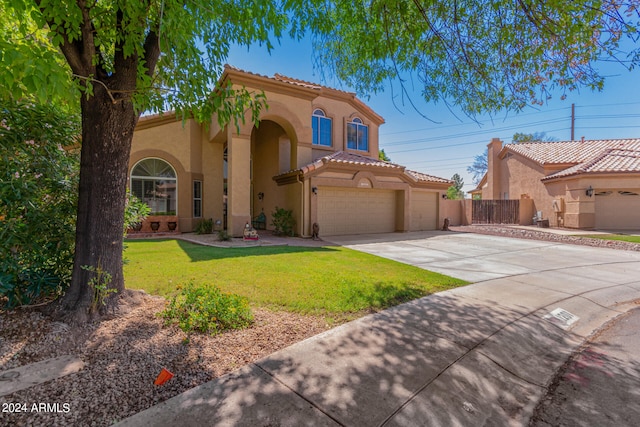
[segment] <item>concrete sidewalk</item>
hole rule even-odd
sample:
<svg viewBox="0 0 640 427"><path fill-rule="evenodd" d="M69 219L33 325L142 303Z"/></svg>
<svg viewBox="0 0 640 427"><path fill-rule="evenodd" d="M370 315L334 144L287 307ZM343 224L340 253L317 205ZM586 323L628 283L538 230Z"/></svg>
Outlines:
<svg viewBox="0 0 640 427"><path fill-rule="evenodd" d="M640 296L640 253L480 235L437 233L370 236L369 241L347 237L335 242L478 283L427 297L348 323L275 353L240 370L193 389L120 422L120 426L226 425L263 426L335 425L356 426L525 425L555 373L583 341L606 322L629 309Z"/></svg>

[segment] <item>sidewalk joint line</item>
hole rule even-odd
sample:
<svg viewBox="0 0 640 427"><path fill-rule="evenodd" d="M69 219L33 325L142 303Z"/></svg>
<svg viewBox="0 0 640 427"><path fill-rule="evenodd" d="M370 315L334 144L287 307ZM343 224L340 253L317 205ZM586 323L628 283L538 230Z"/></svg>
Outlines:
<svg viewBox="0 0 640 427"><path fill-rule="evenodd" d="M321 408L314 402L309 399L292 388L278 378L270 372L265 369L257 363L254 363L254 365L263 372L285 387L308 403L313 407L336 423L340 426L345 427L345 424L344 424L338 420L333 416Z"/></svg>

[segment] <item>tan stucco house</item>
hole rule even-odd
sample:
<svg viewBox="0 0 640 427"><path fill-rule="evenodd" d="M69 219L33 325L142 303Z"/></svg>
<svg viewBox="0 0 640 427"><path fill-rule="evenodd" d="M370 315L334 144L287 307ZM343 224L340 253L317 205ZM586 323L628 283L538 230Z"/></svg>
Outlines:
<svg viewBox="0 0 640 427"><path fill-rule="evenodd" d="M272 77L258 75L227 66L221 78L223 83L263 92L269 108L262 111L258 128L248 118L238 133L234 126L220 128L214 116L207 127L189 119L184 123L172 114L141 117L134 135L129 169L131 191L151 207L153 216L177 223L179 231L190 232L201 219L213 219L217 229L226 229L234 236L241 235L245 225L264 212L267 228L271 228L271 214L278 207L292 210L297 223L296 232L302 236L311 236L313 223L319 224L321 236L350 234L437 229L439 222L439 204L451 181L408 170L403 166L378 160L378 129L385 121L353 94L276 74Z"/></svg>
<svg viewBox="0 0 640 427"><path fill-rule="evenodd" d="M552 142L534 142L503 145L501 140L494 138L488 146L488 171L472 194L480 195L483 200L528 199L533 200L533 211L542 213L542 217L549 220L551 226L587 229L640 229L640 139L585 140Z"/></svg>

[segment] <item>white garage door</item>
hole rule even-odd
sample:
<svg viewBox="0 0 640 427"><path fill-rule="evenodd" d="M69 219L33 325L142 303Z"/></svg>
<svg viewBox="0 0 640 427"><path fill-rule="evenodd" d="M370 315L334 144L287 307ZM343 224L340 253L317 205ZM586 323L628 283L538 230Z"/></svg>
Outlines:
<svg viewBox="0 0 640 427"><path fill-rule="evenodd" d="M318 192L318 202L317 213L321 236L391 232L395 231L396 193L392 190L358 189L347 189L331 187L319 187Z"/></svg>
<svg viewBox="0 0 640 427"><path fill-rule="evenodd" d="M597 191L595 197L595 225L596 229L622 230L629 229L640 230L640 189L635 190L623 190Z"/></svg>
<svg viewBox="0 0 640 427"><path fill-rule="evenodd" d="M433 192L412 192L411 199L411 231L432 230L437 229L438 203L438 194Z"/></svg>

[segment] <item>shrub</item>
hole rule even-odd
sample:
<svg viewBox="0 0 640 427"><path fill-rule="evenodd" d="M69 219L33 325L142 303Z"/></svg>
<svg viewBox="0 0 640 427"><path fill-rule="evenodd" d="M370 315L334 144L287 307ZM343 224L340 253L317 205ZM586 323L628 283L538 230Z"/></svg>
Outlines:
<svg viewBox="0 0 640 427"><path fill-rule="evenodd" d="M53 107L11 102L0 100L0 207L0 298L5 297L5 305L9 308L31 303L41 297L54 297L62 293L71 280L74 252L79 156L74 152L65 150L62 146L73 146L79 133L79 120Z"/></svg>
<svg viewBox="0 0 640 427"><path fill-rule="evenodd" d="M228 234L229 233L225 230L220 230L218 233L218 240L221 241L228 241L232 240L232 236Z"/></svg>
<svg viewBox="0 0 640 427"><path fill-rule="evenodd" d="M141 224L151 212L150 207L139 199L128 190L127 191L125 211L124 232L126 237L127 230L134 228L137 224Z"/></svg>
<svg viewBox="0 0 640 427"><path fill-rule="evenodd" d="M207 333L215 335L226 330L245 328L254 322L247 298L236 295L222 292L218 287L211 285L195 285L192 281L181 287L177 287L180 291L178 295L174 296L165 310L160 313L166 324L176 324L184 331L188 333L195 332Z"/></svg>
<svg viewBox="0 0 640 427"><path fill-rule="evenodd" d="M295 228L296 222L292 211L281 208L276 207L274 212L272 212L272 221L271 225L274 226L274 233L278 235L295 236Z"/></svg>
<svg viewBox="0 0 640 427"><path fill-rule="evenodd" d="M195 233L198 234L211 234L213 231L213 219L201 219L197 224L195 229Z"/></svg>

